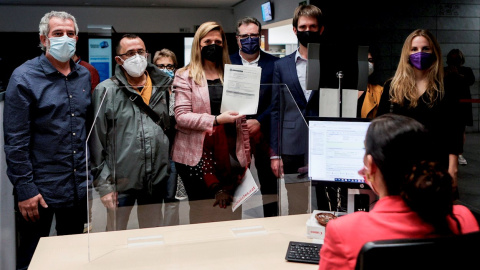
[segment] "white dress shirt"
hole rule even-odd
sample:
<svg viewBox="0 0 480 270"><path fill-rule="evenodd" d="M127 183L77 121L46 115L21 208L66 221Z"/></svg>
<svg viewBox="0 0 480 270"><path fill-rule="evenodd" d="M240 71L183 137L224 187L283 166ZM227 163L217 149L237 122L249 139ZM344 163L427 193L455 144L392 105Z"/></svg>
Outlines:
<svg viewBox="0 0 480 270"><path fill-rule="evenodd" d="M306 79L307 59L303 58L300 54L298 48L295 55L296 69L298 78L305 97L307 101L308 101L311 94L312 90L307 90L306 87Z"/></svg>
<svg viewBox="0 0 480 270"><path fill-rule="evenodd" d="M245 66L253 66L258 67L258 63L260 58L260 53L256 59L250 62L246 60L243 58L241 53L239 51L240 58L241 56L242 64Z"/></svg>

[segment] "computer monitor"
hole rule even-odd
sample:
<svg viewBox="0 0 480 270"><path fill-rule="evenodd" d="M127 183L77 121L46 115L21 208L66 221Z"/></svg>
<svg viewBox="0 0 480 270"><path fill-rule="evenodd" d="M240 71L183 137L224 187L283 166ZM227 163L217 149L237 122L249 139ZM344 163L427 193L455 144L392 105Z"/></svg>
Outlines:
<svg viewBox="0 0 480 270"><path fill-rule="evenodd" d="M319 117L307 117L309 129L309 142L308 146L309 166L308 175L312 182L312 185L318 184L355 189L362 189L369 188L362 177L357 173L364 166L363 159L365 151L364 143L367 130L370 124L370 119L359 118Z"/></svg>

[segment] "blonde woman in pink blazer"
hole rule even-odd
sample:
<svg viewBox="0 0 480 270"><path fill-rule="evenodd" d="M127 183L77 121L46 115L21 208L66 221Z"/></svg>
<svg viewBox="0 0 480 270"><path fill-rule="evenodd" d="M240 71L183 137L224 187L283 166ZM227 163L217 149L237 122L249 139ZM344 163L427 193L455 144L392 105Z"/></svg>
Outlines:
<svg viewBox="0 0 480 270"><path fill-rule="evenodd" d="M206 183L203 176L205 163L202 158L207 150L211 152L216 149L204 149L205 136L213 136L218 127L222 125L220 136L225 136L231 140L220 140L224 142L231 142L234 137L233 144L226 145L221 149L229 149L233 151L230 155L232 168L247 168L250 163L250 148L248 132L245 117L237 112L229 111L220 113L220 107L223 90L223 83L224 65L230 63L225 34L221 25L215 22L206 22L200 26L195 34L191 52L191 63L176 72L173 87L175 94L175 114L177 131L172 150L172 159L176 162L177 170L184 183L189 201L214 199L214 205L218 205L222 208L228 208L234 194L224 191L222 180ZM213 221L218 221L218 219L210 220L204 215L200 214L195 217L191 214L205 209L191 210L196 207L190 203L190 223ZM209 174L214 172L208 170Z"/></svg>

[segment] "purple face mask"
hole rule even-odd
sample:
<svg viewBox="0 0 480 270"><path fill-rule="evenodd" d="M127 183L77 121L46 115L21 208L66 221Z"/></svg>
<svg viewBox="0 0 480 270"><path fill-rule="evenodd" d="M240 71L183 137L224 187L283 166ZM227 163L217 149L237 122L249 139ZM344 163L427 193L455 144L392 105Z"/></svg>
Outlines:
<svg viewBox="0 0 480 270"><path fill-rule="evenodd" d="M436 59L435 55L431 53L422 52L418 52L410 55L409 60L410 64L414 66L416 68L420 70L425 70L429 68L433 63Z"/></svg>

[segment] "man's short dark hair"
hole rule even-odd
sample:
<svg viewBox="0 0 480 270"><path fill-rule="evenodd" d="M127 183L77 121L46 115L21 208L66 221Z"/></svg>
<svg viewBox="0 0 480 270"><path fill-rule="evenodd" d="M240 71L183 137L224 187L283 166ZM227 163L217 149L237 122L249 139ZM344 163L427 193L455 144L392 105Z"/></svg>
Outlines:
<svg viewBox="0 0 480 270"><path fill-rule="evenodd" d="M257 19L253 17L249 17L247 16L237 21L236 34L239 35L239 27L242 25L255 24L259 27L259 32L261 35L261 24Z"/></svg>
<svg viewBox="0 0 480 270"><path fill-rule="evenodd" d="M318 28L320 29L323 25L323 16L321 10L317 6L313 5L299 5L295 10L293 19L292 24L294 28L297 28L298 24L299 17L303 16L316 18L317 20Z"/></svg>
<svg viewBox="0 0 480 270"><path fill-rule="evenodd" d="M141 38L138 35L134 34L124 34L118 41L116 48L116 54L119 55L121 50L121 46L120 44L121 40L125 39L124 38L132 39Z"/></svg>

